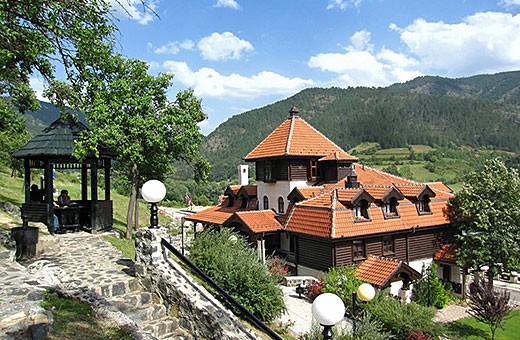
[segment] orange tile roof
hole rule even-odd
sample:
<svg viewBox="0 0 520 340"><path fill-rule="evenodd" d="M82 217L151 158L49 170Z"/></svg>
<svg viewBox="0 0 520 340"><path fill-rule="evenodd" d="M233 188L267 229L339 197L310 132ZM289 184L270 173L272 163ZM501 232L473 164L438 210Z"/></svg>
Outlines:
<svg viewBox="0 0 520 340"><path fill-rule="evenodd" d="M446 262L455 263L458 251L458 249L455 245L449 244L443 244L441 248L434 256L434 260L442 262Z"/></svg>
<svg viewBox="0 0 520 340"><path fill-rule="evenodd" d="M214 207L209 208L196 213L185 217L186 220L197 222L215 224L221 225L225 221L237 211L237 207L214 206Z"/></svg>
<svg viewBox="0 0 520 340"><path fill-rule="evenodd" d="M444 192L448 193L453 194L453 190L448 186L445 184L441 182L427 182L429 183L424 183L427 185L435 191L440 192Z"/></svg>
<svg viewBox="0 0 520 340"><path fill-rule="evenodd" d="M241 186L237 193L238 194L239 194L243 191L250 197L248 198L256 197L257 195L257 186L255 185L245 185Z"/></svg>
<svg viewBox="0 0 520 340"><path fill-rule="evenodd" d="M391 186L364 186L364 188L374 199L378 200L382 200L383 197L391 190Z"/></svg>
<svg viewBox="0 0 520 340"><path fill-rule="evenodd" d="M328 160L338 161L342 160L347 161L356 161L359 159L345 152L340 152L336 151L336 152L330 154L326 156L319 159L319 161L330 161Z"/></svg>
<svg viewBox="0 0 520 340"><path fill-rule="evenodd" d="M363 262L356 267L355 274L357 278L365 282L370 283L379 287L383 287L386 286L399 268L402 262L398 260L386 258L377 257L370 254Z"/></svg>
<svg viewBox="0 0 520 340"><path fill-rule="evenodd" d="M274 211L270 210L262 210L258 211L247 211L237 212L236 215L253 233L258 233L274 231L281 230L282 226L277 220Z"/></svg>
<svg viewBox="0 0 520 340"><path fill-rule="evenodd" d="M320 194L323 189L322 185L318 187L301 187L295 188L301 195L303 197L306 199L308 199L316 196Z"/></svg>
<svg viewBox="0 0 520 340"><path fill-rule="evenodd" d="M323 157L331 154L335 152L346 154L342 149L298 116L292 116L286 120L269 135L254 149L244 159L250 161L264 158L288 156L308 156Z"/></svg>

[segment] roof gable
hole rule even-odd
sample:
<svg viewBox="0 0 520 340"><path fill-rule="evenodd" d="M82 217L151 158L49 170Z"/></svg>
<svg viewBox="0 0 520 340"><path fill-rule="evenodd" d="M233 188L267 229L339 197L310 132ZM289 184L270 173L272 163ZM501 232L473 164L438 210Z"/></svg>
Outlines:
<svg viewBox="0 0 520 340"><path fill-rule="evenodd" d="M389 286L391 282L402 280L407 281L406 284L410 281L416 280L420 278L421 274L411 267L402 261L393 259L369 255L368 258L358 265L355 271L356 277L361 280L372 284L381 288L385 288Z"/></svg>

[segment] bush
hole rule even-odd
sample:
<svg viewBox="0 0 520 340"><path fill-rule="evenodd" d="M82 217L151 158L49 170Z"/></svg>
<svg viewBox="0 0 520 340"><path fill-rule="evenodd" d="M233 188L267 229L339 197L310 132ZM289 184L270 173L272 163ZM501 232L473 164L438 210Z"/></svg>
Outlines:
<svg viewBox="0 0 520 340"><path fill-rule="evenodd" d="M285 277L288 275L289 269L286 263L285 259L282 258L277 256L273 256L273 257L268 258L267 263L269 270L269 271L275 282L279 284L283 284L284 282Z"/></svg>
<svg viewBox="0 0 520 340"><path fill-rule="evenodd" d="M322 291L325 284L323 280L321 278L317 281L312 281L312 283L308 286L307 293L307 297L312 301L313 301L324 291Z"/></svg>
<svg viewBox="0 0 520 340"><path fill-rule="evenodd" d="M192 244L190 252L190 259L218 284L222 287L241 304L262 321L269 321L281 315L285 309L283 294L277 286L266 265L261 263L255 250L249 247L245 239L228 229L223 229L219 232L208 230L197 235Z"/></svg>
<svg viewBox="0 0 520 340"><path fill-rule="evenodd" d="M325 294L325 292L333 293L340 297L345 304L347 310L350 311L352 310L352 295L363 282L355 276L355 266L345 266L343 267L335 267L331 268L327 274L324 279L324 285L322 290Z"/></svg>
<svg viewBox="0 0 520 340"><path fill-rule="evenodd" d="M449 300L449 295L446 291L443 282L439 278L437 274L436 265L432 263L430 270L429 278L425 266L422 269L422 278L415 283L414 282L412 293L412 300L423 306L427 306L428 307L433 306L439 309L441 309L445 307Z"/></svg>
<svg viewBox="0 0 520 340"><path fill-rule="evenodd" d="M418 331L421 331L423 335L427 334L435 337L440 331L440 326L433 321L434 313L434 309L425 307L413 302L407 303L386 294L378 293L374 299L365 306L365 310L371 313L375 318L383 323L385 329L395 335L397 339L406 339L413 334L419 334Z"/></svg>

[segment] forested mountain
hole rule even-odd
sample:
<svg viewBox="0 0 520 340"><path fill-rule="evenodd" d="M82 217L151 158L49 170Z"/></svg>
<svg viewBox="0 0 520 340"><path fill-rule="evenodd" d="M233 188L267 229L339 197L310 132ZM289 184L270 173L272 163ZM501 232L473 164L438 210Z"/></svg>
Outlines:
<svg viewBox="0 0 520 340"><path fill-rule="evenodd" d="M236 179L236 168L248 153L288 116L289 109L294 105L300 109L300 115L307 121L341 147L346 150L362 142L378 142L383 148L402 147L412 144L441 145L451 144L502 149L516 152L520 152L520 71L455 79L428 76L420 77L408 82L383 88L315 88L307 89L284 100L231 117L208 136L203 146L203 152L212 165L210 180ZM42 102L42 110L26 114L28 128L33 135L59 117L59 110L50 104ZM183 179L191 177L188 170L180 167L177 177Z"/></svg>
<svg viewBox="0 0 520 340"><path fill-rule="evenodd" d="M236 167L249 152L288 116L289 109L294 105L300 109L300 116L340 146L346 150L362 142L369 141L378 142L383 148L402 147L409 144L446 145L450 143L479 147L483 146L519 152L520 146L520 72L509 72L493 75L481 75L468 78L452 79L437 77L421 77L403 84L396 84L386 88L313 88L304 90L289 98L261 108L242 113L227 120L207 137L203 150L213 167L210 179L217 180L236 177Z"/></svg>

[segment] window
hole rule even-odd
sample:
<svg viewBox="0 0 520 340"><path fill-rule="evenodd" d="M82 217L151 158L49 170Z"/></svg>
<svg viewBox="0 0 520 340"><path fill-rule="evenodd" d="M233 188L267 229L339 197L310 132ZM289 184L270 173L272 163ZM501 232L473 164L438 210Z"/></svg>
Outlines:
<svg viewBox="0 0 520 340"><path fill-rule="evenodd" d="M356 222L369 221L370 219L368 212L368 210L369 204L367 200L363 199L353 208L354 216L354 218Z"/></svg>
<svg viewBox="0 0 520 340"><path fill-rule="evenodd" d="M428 195L424 195L419 199L418 204L418 210L420 214L424 214L431 213L430 206L429 207L430 199Z"/></svg>
<svg viewBox="0 0 520 340"><path fill-rule="evenodd" d="M279 197L278 200L278 213L283 214L284 212L284 201L282 197Z"/></svg>
<svg viewBox="0 0 520 340"><path fill-rule="evenodd" d="M228 205L226 206L231 207L234 205L234 196L230 195L228 199Z"/></svg>
<svg viewBox="0 0 520 340"><path fill-rule="evenodd" d="M318 175L318 163L317 159L311 159L309 162L309 179L312 180L316 180L316 179Z"/></svg>
<svg viewBox="0 0 520 340"><path fill-rule="evenodd" d="M385 218L388 218L399 217L399 215L397 209L397 204L398 206L397 200L395 197L391 197L388 202L385 203L383 207L384 209L384 214Z"/></svg>
<svg viewBox="0 0 520 340"><path fill-rule="evenodd" d="M273 171L273 165L271 161L265 161L264 170L264 181L272 181L274 180Z"/></svg>
<svg viewBox="0 0 520 340"><path fill-rule="evenodd" d="M263 199L263 207L265 210L269 209L269 200L267 196L264 196Z"/></svg>
<svg viewBox="0 0 520 340"><path fill-rule="evenodd" d="M394 244L394 240L393 236L387 236L383 238L383 255L392 255L395 253Z"/></svg>
<svg viewBox="0 0 520 340"><path fill-rule="evenodd" d="M359 240L355 240L352 244L352 249L353 259L356 260L362 259L365 258L365 252L364 241Z"/></svg>
<svg viewBox="0 0 520 340"><path fill-rule="evenodd" d="M245 196L241 196L241 208L247 208L248 204L248 198Z"/></svg>

